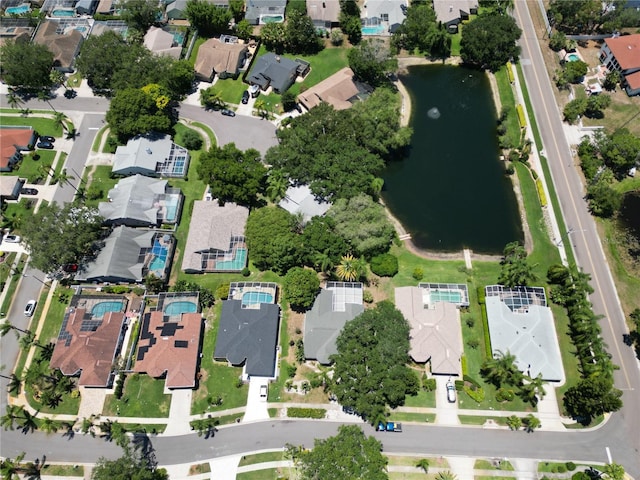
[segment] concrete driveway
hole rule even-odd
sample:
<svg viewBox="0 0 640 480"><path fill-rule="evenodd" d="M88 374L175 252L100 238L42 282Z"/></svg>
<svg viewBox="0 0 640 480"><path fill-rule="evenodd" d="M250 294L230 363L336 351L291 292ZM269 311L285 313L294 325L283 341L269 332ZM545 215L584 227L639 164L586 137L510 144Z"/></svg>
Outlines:
<svg viewBox="0 0 640 480"><path fill-rule="evenodd" d="M267 399L263 398L260 398L260 387L263 385L269 385L269 379L264 377L250 377L249 389L245 414L242 420L244 422L267 420L269 419L269 415L267 405Z"/></svg>
<svg viewBox="0 0 640 480"><path fill-rule="evenodd" d="M459 425L457 395L456 396L456 402L452 403L448 401L447 396L446 385L450 378L446 376L435 376L437 386L436 393L436 407L437 411L436 418L436 423L439 425Z"/></svg>

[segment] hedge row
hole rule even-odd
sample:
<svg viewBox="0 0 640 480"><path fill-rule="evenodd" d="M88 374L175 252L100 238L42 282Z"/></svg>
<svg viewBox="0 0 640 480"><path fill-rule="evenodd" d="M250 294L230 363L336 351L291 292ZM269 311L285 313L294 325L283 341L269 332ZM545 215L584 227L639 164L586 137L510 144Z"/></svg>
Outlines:
<svg viewBox="0 0 640 480"><path fill-rule="evenodd" d="M536 179L536 185L540 201L542 207L546 207L547 203L546 195L543 188L542 182L540 178Z"/></svg>
<svg viewBox="0 0 640 480"><path fill-rule="evenodd" d="M304 418L321 419L325 418L326 414L326 409L306 408L298 408L292 407L287 409L287 416L295 418Z"/></svg>
<svg viewBox="0 0 640 480"><path fill-rule="evenodd" d="M471 389L470 387L464 386L463 389L466 394L472 399L478 403L480 403L484 400L485 396L484 390L482 388L478 388L475 390Z"/></svg>
<svg viewBox="0 0 640 480"><path fill-rule="evenodd" d="M525 128L527 124L523 108L521 104L517 104L519 105L516 105L516 109L518 116L518 120L521 128Z"/></svg>
<svg viewBox="0 0 640 480"><path fill-rule="evenodd" d="M461 369L464 377L468 375L468 365L466 356L463 354L461 357Z"/></svg>
<svg viewBox="0 0 640 480"><path fill-rule="evenodd" d="M488 359L493 358L493 354L489 330L488 319L486 310L486 306L484 303L480 305L481 309L483 328L484 341L485 351L486 356Z"/></svg>
<svg viewBox="0 0 640 480"><path fill-rule="evenodd" d="M512 64L509 62L507 62L506 65L507 72L510 83L514 83L515 81Z"/></svg>

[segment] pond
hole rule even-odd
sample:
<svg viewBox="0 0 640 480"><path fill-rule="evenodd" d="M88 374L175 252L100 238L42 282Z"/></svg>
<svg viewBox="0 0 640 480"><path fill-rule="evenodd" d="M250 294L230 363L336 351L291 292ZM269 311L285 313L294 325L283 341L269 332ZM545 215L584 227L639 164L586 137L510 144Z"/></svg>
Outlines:
<svg viewBox="0 0 640 480"><path fill-rule="evenodd" d="M411 125L414 131L408 156L401 161L390 163L383 174L385 184L382 196L389 209L411 235L413 243L419 248L440 251L459 251L467 247L478 253L500 254L507 243L524 239L517 203L511 181L504 173L505 164L500 161L496 130L497 117L489 83L485 73L456 66L441 65L409 66L409 74L400 77L411 96L412 108Z"/></svg>

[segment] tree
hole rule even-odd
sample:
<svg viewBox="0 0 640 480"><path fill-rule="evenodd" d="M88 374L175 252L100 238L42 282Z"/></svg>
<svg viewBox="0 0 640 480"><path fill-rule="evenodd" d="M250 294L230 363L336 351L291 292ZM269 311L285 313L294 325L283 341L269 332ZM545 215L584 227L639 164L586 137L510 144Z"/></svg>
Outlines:
<svg viewBox="0 0 640 480"><path fill-rule="evenodd" d="M273 169L271 169L267 175L265 193L270 202L277 203L280 201L285 198L287 190L289 186L289 179L280 171Z"/></svg>
<svg viewBox="0 0 640 480"><path fill-rule="evenodd" d="M565 80L570 83L575 84L580 83L582 79L588 70L588 66L584 61L578 60L574 61L565 62L563 67Z"/></svg>
<svg viewBox="0 0 640 480"><path fill-rule="evenodd" d="M496 71L510 59L516 59L520 52L520 48L516 43L522 32L511 16L502 15L494 13L481 14L462 29L461 44L461 58L466 63Z"/></svg>
<svg viewBox="0 0 640 480"><path fill-rule="evenodd" d="M577 98L567 103L564 108L563 111L564 120L570 124L574 124L578 118L584 114L586 110L587 106L587 99L583 98Z"/></svg>
<svg viewBox="0 0 640 480"><path fill-rule="evenodd" d="M608 479L615 480L623 480L625 477L625 471L623 466L619 464L615 463L609 463L603 466L603 472Z"/></svg>
<svg viewBox="0 0 640 480"><path fill-rule="evenodd" d="M435 13L431 5L424 3L419 3L413 2L407 10L406 17L398 30L393 34L392 41L392 45L397 49L405 49L411 52L417 49L422 53L436 57L449 57L451 49L451 38L442 24L437 22Z"/></svg>
<svg viewBox="0 0 640 480"><path fill-rule="evenodd" d="M604 116L603 110L609 107L611 103L611 96L604 94L598 94L589 96L586 103L585 116L592 118L603 118Z"/></svg>
<svg viewBox="0 0 640 480"><path fill-rule="evenodd" d="M619 83L620 83L621 79L620 73L616 70L612 70L606 74L605 79L603 83L603 88L608 91L614 91Z"/></svg>
<svg viewBox="0 0 640 480"><path fill-rule="evenodd" d="M189 0L187 3L185 13L191 25L196 28L200 36L209 37L225 32L229 30L229 23L233 17L232 13L229 9L201 0Z"/></svg>
<svg viewBox="0 0 640 480"><path fill-rule="evenodd" d="M405 365L409 360L409 326L407 321L391 302L383 301L378 303L374 309L368 309L351 321L346 324L336 341L337 353L330 357L335 364L333 390L341 405L353 408L372 424L384 419L387 406L395 408L404 404L406 395L416 395L419 388L419 382L414 372Z"/></svg>
<svg viewBox="0 0 640 480"><path fill-rule="evenodd" d="M608 3L595 0L576 0L568 2L563 0L552 0L549 5L548 14L550 23L559 30L568 34L591 34L598 30L607 17L603 8Z"/></svg>
<svg viewBox="0 0 640 480"><path fill-rule="evenodd" d="M302 13L294 9L287 17L285 39L285 47L288 52L296 54L303 54L310 55L315 54L323 49L323 44L317 36L315 27L311 19L306 12Z"/></svg>
<svg viewBox="0 0 640 480"><path fill-rule="evenodd" d="M19 480L20 476L19 475L23 470L21 464L25 456L25 452L22 452L13 459L9 458L4 458L6 459L0 461L0 473L3 479L8 480Z"/></svg>
<svg viewBox="0 0 640 480"><path fill-rule="evenodd" d="M355 0L340 0L340 11L339 20L342 30L348 37L349 42L353 45L358 44L362 38L362 29L360 8Z"/></svg>
<svg viewBox="0 0 640 480"><path fill-rule="evenodd" d="M234 202L241 205L254 206L258 204L258 194L263 193L267 170L261 160L259 151L250 148L244 152L236 148L234 142L221 147L215 146L200 156L200 164L198 168L198 174L203 181L211 186L211 193L223 206L225 202Z"/></svg>
<svg viewBox="0 0 640 480"><path fill-rule="evenodd" d="M123 9L121 16L130 28L136 30L143 36L149 28L151 26L158 22L161 17L162 13L158 6L157 2L153 0L128 0L124 2Z"/></svg>
<svg viewBox="0 0 640 480"><path fill-rule="evenodd" d="M529 414L521 420L527 433L532 433L533 431L541 426L541 422L537 416L536 418L533 414Z"/></svg>
<svg viewBox="0 0 640 480"><path fill-rule="evenodd" d="M244 40L248 40L253 34L254 27L250 24L248 20L243 19L237 23L235 27L235 34L240 38Z"/></svg>
<svg viewBox="0 0 640 480"><path fill-rule="evenodd" d="M620 179L624 178L628 172L640 158L640 138L623 128L615 131L609 135L603 134L597 135L595 140L598 149L605 163L615 174Z"/></svg>
<svg viewBox="0 0 640 480"><path fill-rule="evenodd" d="M181 98L187 94L192 90L195 79L195 73L191 64L186 60L179 60L175 61L171 59L167 59L168 63L166 72L163 78L162 85L167 88L168 91L171 92L174 98Z"/></svg>
<svg viewBox="0 0 640 480"><path fill-rule="evenodd" d="M16 41L9 40L0 47L0 56L1 72L4 82L11 86L23 88L29 90L40 90L49 88L52 84L50 73L53 66L54 55L44 46L37 43Z"/></svg>
<svg viewBox="0 0 640 480"><path fill-rule="evenodd" d="M152 96L139 88L127 88L116 93L111 102L106 118L112 133L117 136L120 141L124 142L135 135L148 133L152 131L163 132L169 132L174 122L169 106L165 104L164 108L160 108Z"/></svg>
<svg viewBox="0 0 640 480"><path fill-rule="evenodd" d="M383 207L366 195L362 194L348 200L344 199L338 199L326 214L335 221L335 231L350 244L358 255L370 257L387 251L396 235L395 229L389 220Z"/></svg>
<svg viewBox="0 0 640 480"><path fill-rule="evenodd" d="M496 351L492 359L487 359L482 365L480 372L484 379L491 383L497 388L499 388L504 385L519 386L522 384L523 374L518 369L515 363L516 357L508 351L504 353L500 351Z"/></svg>
<svg viewBox="0 0 640 480"><path fill-rule="evenodd" d="M520 429L522 425L522 419L519 417L515 415L510 415L512 416L507 417L506 421L507 425L510 429L511 430L516 431Z"/></svg>
<svg viewBox="0 0 640 480"><path fill-rule="evenodd" d="M322 216L314 216L305 226L302 235L302 241L307 253L306 262L307 265L313 267L318 271L329 271L333 265L339 262L340 258L349 251L349 246L345 240L335 231L335 222L332 217Z"/></svg>
<svg viewBox="0 0 640 480"><path fill-rule="evenodd" d="M181 144L189 150L200 150L203 145L203 140L200 134L193 130L189 129L182 134Z"/></svg>
<svg viewBox="0 0 640 480"><path fill-rule="evenodd" d="M623 198L623 194L612 187L610 183L601 178L599 180L587 188L587 196L589 208L593 215L604 218L608 218L614 215L621 207Z"/></svg>
<svg viewBox="0 0 640 480"><path fill-rule="evenodd" d="M19 339L21 333L26 335L27 331L19 328L10 323L8 319L0 325L0 336L3 337L7 334L12 330L16 333L16 335Z"/></svg>
<svg viewBox="0 0 640 480"><path fill-rule="evenodd" d="M284 50L286 39L286 29L283 23L268 23L261 28L260 36L267 50L274 51L281 54Z"/></svg>
<svg viewBox="0 0 640 480"><path fill-rule="evenodd" d="M254 265L261 270L266 270L270 269L278 273L283 274L293 267L301 264L304 253L300 238L295 232L294 228L295 224L294 217L287 211L279 207L263 207L251 211L245 230L246 241L251 254Z"/></svg>
<svg viewBox="0 0 640 480"><path fill-rule="evenodd" d="M328 479L379 480L389 479L386 471L387 459L382 453L382 444L372 436L366 437L361 428L356 425L341 425L336 436L325 439L316 439L312 450L304 451L299 454L299 463L302 480Z"/></svg>
<svg viewBox="0 0 640 480"><path fill-rule="evenodd" d="M126 445L123 456L115 460L109 460L103 457L99 459L92 471L91 480L168 480L169 476L165 469L158 469L151 465L149 461L130 447Z"/></svg>
<svg viewBox="0 0 640 480"><path fill-rule="evenodd" d="M527 253L523 246L516 242L511 242L505 246L503 253L503 258L501 262L502 268L497 282L507 287L526 286L529 282L537 280L536 276L533 272L533 266L527 262Z"/></svg>
<svg viewBox="0 0 640 480"><path fill-rule="evenodd" d="M31 252L31 265L47 273L52 273L66 264L78 263L83 256L89 254L102 231L102 220L96 209L69 203L61 207L55 203L42 206L32 217L32 221L24 223L21 233ZM48 228L41 228L44 224Z"/></svg>
<svg viewBox="0 0 640 480"><path fill-rule="evenodd" d="M611 378L599 377L583 378L578 384L571 387L567 390L564 396L563 403L567 414L586 425L590 424L594 417L610 412L614 412L618 410L622 407L622 392L614 387Z"/></svg>
<svg viewBox="0 0 640 480"><path fill-rule="evenodd" d="M375 87L380 85L387 81L387 73L397 70L397 61L391 53L385 42L379 39L372 40L364 40L357 46L352 48L348 53L349 66L353 70L355 77Z"/></svg>
<svg viewBox="0 0 640 480"><path fill-rule="evenodd" d="M299 267L294 267L287 272L284 279L283 286L285 297L290 304L292 309L302 311L306 310L311 307L319 291L320 285L320 281L316 272L312 270L306 269Z"/></svg>
<svg viewBox="0 0 640 480"><path fill-rule="evenodd" d="M567 47L567 40L566 36L563 32L559 31L554 31L554 33L550 36L549 43L550 48L554 51L557 52Z"/></svg>

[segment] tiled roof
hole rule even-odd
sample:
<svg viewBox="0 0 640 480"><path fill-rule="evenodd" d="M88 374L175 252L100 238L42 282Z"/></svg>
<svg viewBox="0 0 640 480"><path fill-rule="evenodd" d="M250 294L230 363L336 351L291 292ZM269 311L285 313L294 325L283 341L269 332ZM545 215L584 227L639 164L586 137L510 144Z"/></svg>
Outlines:
<svg viewBox="0 0 640 480"><path fill-rule="evenodd" d="M350 68L345 67L316 85L301 93L297 96L299 100L308 110L318 105L323 101L331 105L337 110L343 110L351 107L352 105L348 100L359 93L359 89L353 78L354 74Z"/></svg>
<svg viewBox="0 0 640 480"><path fill-rule="evenodd" d="M640 88L640 71L634 73L626 75L625 79L629 86L632 90L635 90Z"/></svg>
<svg viewBox="0 0 640 480"><path fill-rule="evenodd" d="M437 20L446 24L454 20L457 20L461 18L461 12L469 14L471 9L478 7L478 0L433 0L433 6Z"/></svg>
<svg viewBox="0 0 640 480"><path fill-rule="evenodd" d="M54 55L54 66L66 68L70 68L74 61L75 57L84 38L81 32L72 28L68 30L63 34L56 33L60 22L52 20L45 20L40 24L33 41L38 44L46 46Z"/></svg>
<svg viewBox="0 0 640 480"><path fill-rule="evenodd" d="M173 58L179 59L182 51L182 47L174 44L175 43L173 34L158 27L152 26L147 32L144 37L144 45L152 52L159 55L169 56Z"/></svg>
<svg viewBox="0 0 640 480"><path fill-rule="evenodd" d="M98 207L100 215L107 221L113 221L126 219L150 225L156 225L158 218L158 213L161 207L157 200L158 196L166 193L167 181L147 177L140 175L135 175L120 180L108 193L109 202L100 202Z"/></svg>
<svg viewBox="0 0 640 480"><path fill-rule="evenodd" d="M113 363L121 338L122 327L125 319L125 314L121 312L107 312L95 330L88 330L82 329L83 320L87 312L85 308L77 308L68 310L65 332L61 331L50 362L51 368L59 368L64 375L73 375L81 371L78 385L89 387L104 387L108 386Z"/></svg>
<svg viewBox="0 0 640 480"><path fill-rule="evenodd" d="M138 351L134 371L148 374L153 377L161 377L166 371L166 388L193 388L195 384L195 378L199 355L200 338L203 324L201 313L183 313L179 322L166 322L162 310L144 314L138 347Z"/></svg>
<svg viewBox="0 0 640 480"><path fill-rule="evenodd" d="M9 164L9 160L16 152L16 146L23 147L27 147L32 139L34 131L30 128L18 129L20 128L0 128L0 168L6 168Z"/></svg>
<svg viewBox="0 0 640 480"><path fill-rule="evenodd" d="M605 39L605 42L615 57L622 70L627 70L635 68L640 68L640 34L636 34L632 35L628 35Z"/></svg>
<svg viewBox="0 0 640 480"><path fill-rule="evenodd" d="M240 57L247 52L247 45L238 43L228 43L222 42L218 39L212 38L203 43L199 48L194 67L196 74L204 78L211 78L214 73L220 74L225 72L233 75L237 74Z"/></svg>

